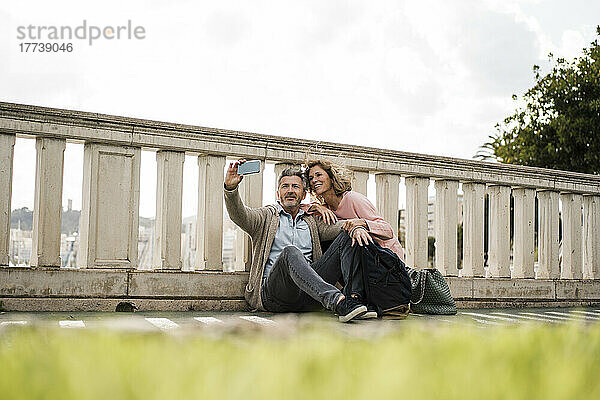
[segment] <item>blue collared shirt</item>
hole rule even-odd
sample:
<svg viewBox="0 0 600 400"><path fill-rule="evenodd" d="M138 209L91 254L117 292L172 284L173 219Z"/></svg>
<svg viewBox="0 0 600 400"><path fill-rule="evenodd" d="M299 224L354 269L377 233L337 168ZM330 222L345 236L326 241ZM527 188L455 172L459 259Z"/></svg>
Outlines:
<svg viewBox="0 0 600 400"><path fill-rule="evenodd" d="M308 223L301 217L306 213L300 209L295 219L288 213L284 210L280 204L276 203L276 207L279 213L280 221L269 255L267 262L264 269L263 278L263 284L264 284L275 262L280 255L282 251L286 246L293 245L298 248L309 262L312 262L312 241Z"/></svg>

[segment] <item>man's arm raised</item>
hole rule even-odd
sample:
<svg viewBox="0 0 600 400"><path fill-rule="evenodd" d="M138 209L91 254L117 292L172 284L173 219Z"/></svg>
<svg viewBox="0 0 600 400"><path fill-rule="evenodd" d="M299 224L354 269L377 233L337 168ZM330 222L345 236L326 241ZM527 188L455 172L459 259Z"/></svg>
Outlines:
<svg viewBox="0 0 600 400"><path fill-rule="evenodd" d="M224 181L224 195L225 203L229 216L232 221L246 232L252 236L255 231L260 228L264 219L264 215L256 209L252 209L244 205L241 199L238 191L238 187L243 177L237 173L237 167L247 160L239 160L229 164Z"/></svg>

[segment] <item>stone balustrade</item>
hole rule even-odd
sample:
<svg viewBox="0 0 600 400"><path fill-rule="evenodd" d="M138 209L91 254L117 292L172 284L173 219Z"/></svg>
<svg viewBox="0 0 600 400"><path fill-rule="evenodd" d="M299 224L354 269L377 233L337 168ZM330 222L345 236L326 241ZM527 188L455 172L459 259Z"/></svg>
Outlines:
<svg viewBox="0 0 600 400"><path fill-rule="evenodd" d="M226 159L245 158L274 163L276 174L290 163L303 162L307 156L338 161L354 171L353 183L355 190L366 194L368 174L375 174L377 209L397 232L400 184L406 185L406 236L404 245L407 264L417 268L428 268L428 189L433 179L435 191L435 267L448 277L453 295L464 306L497 304L532 305L600 304L600 177L593 175L313 141L0 102L0 298L4 309L111 309L120 301L133 301L143 309L243 309L243 291L252 254L250 239L238 240L235 263L242 272L224 273L222 257L223 213L213 211L223 209L222 181ZM15 137L35 138L37 151L31 268L8 268L12 174ZM64 153L66 141L84 143L83 182L78 269L61 269L59 257ZM137 253L140 176L140 156L142 149L157 152L157 194L153 260L151 266L140 266ZM185 155L197 155L199 176L195 271L182 271L181 246L183 167ZM246 205L262 206L263 173L245 178L240 190ZM463 249L457 249L458 201L459 186L463 194ZM483 259L487 226L487 266ZM514 207L511 236L511 198ZM563 235L559 246L559 228Z"/></svg>

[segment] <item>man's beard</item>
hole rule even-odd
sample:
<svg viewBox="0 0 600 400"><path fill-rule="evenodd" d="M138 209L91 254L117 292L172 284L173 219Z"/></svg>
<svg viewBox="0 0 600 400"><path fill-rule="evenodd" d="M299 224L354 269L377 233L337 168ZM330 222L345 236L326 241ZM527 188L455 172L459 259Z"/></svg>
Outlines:
<svg viewBox="0 0 600 400"><path fill-rule="evenodd" d="M286 207L295 207L299 205L300 201L298 197L293 197L295 198L284 198L282 202L282 205Z"/></svg>

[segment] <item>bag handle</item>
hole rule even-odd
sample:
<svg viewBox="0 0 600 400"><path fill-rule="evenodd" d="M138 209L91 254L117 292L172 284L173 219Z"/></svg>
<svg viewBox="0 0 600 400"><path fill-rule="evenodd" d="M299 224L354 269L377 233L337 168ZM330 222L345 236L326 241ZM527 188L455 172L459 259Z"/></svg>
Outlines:
<svg viewBox="0 0 600 400"><path fill-rule="evenodd" d="M411 301L411 304L417 305L418 304L422 301L424 297L426 280L428 275L426 270L422 269L424 270L416 270L417 274L419 278L419 281L418 286L420 283L421 287L421 292L419 300L415 302Z"/></svg>

